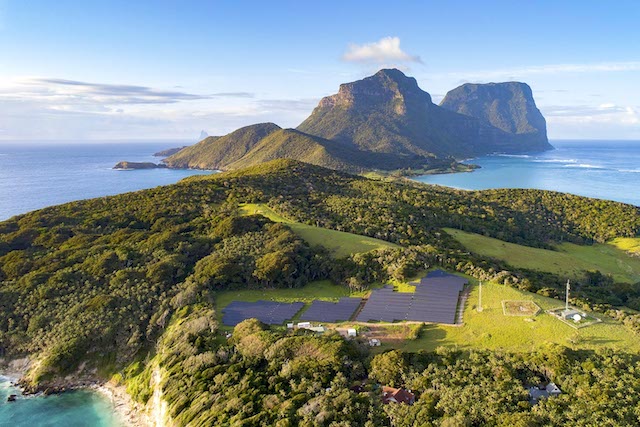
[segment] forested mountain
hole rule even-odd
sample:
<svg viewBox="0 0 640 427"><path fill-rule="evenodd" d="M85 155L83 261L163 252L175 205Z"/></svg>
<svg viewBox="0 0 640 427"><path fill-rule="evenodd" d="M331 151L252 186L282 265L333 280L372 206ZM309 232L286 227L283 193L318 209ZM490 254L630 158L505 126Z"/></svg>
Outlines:
<svg viewBox="0 0 640 427"><path fill-rule="evenodd" d="M265 137L276 131L282 129L274 123L262 123L244 127L222 137L208 137L193 146L186 147L165 159L164 163L171 167L184 168L211 169L224 169L230 164L239 160L249 152Z"/></svg>
<svg viewBox="0 0 640 427"><path fill-rule="evenodd" d="M247 169L185 179L178 184L126 194L64 204L21 215L0 223L0 354L10 358L30 354L37 360L27 380L35 388L74 372L81 365L120 376L136 399L145 403L153 393L152 374L157 371L164 377L161 386L176 424L325 425L341 421L356 425L404 425L404 409L382 408L375 390L359 393L348 389L355 380L382 375L381 364L371 362L367 350L336 336L288 335L251 322L239 325L228 343L217 329L215 294L230 289L298 288L312 280L329 279L355 290L365 290L371 283L412 276L416 271L436 265L546 295L562 292L564 277L512 268L500 262L469 253L441 228L460 228L514 242L545 247L554 240L588 243L618 236L637 236L640 229L640 212L635 206L537 190L499 190L467 192L403 181L376 181L282 158ZM493 365L503 393L492 388L492 396L505 402L485 412L470 402L474 410L463 415L469 423L508 425L509 414L544 423L570 419L564 412L582 407L568 399L531 409L524 394L514 392L527 378L552 368L562 376L593 366L585 375L601 378L606 369L615 369L623 384L638 384L637 373L627 371L638 362L633 356L620 356L612 366L609 355L556 353L558 362L479 353L468 357L460 354L423 355L420 363L400 364L395 374L406 384L421 384L423 402L407 410L407 417L423 416L435 423L457 415L450 393L479 390L471 373ZM334 260L322 247L312 247L284 224L240 212L239 203L265 203L278 212L298 222L375 237L402 245ZM617 286L591 275L589 281L574 283L576 302L601 310L613 309L609 304L640 302L638 285ZM640 315L619 312L629 330L640 330ZM611 418L624 423L633 418L625 403ZM584 376L574 384L575 393L584 393L591 381ZM582 397L597 410L598 392Z"/></svg>
<svg viewBox="0 0 640 427"><path fill-rule="evenodd" d="M479 119L484 124L492 126L514 135L519 144L528 147L530 151L541 151L551 149L546 132L546 122L543 116L536 106L531 89L527 84L518 82L507 82L505 83L473 84L465 84L448 92L440 104L441 107L452 111Z"/></svg>
<svg viewBox="0 0 640 427"><path fill-rule="evenodd" d="M372 76L358 81L341 85L338 94L323 98L311 115L297 128L305 132L357 146L364 150L394 153L463 157L467 157L491 153L496 151L513 153L531 151L541 151L552 148L546 139L546 125L542 120L543 144L533 144L516 136L517 132L505 127L498 127L493 123L470 114L459 114L450 108L441 108L433 103L429 94L418 87L416 80L395 69L384 69ZM525 109L535 107L532 95L529 91L520 93L522 102L510 101L512 108L505 116L512 115L518 118L505 117L509 120L524 122L528 119ZM505 88L486 92L485 100L490 103L492 99L496 101L505 96ZM540 124L537 120L533 126L537 129Z"/></svg>
<svg viewBox="0 0 640 427"><path fill-rule="evenodd" d="M183 149L164 160L167 166L228 170L241 168L280 158L293 159L348 172L360 172L372 170L425 169L445 169L451 167L454 158L464 158L496 152L518 153L551 149L546 136L546 122L536 107L531 90L525 83L512 83L463 86L450 92L441 106L434 105L429 94L418 87L416 80L395 69L384 69L365 79L341 85L338 94L323 98L313 112L297 129L283 129L272 123L258 124L242 128L222 137L209 137L197 144Z"/></svg>

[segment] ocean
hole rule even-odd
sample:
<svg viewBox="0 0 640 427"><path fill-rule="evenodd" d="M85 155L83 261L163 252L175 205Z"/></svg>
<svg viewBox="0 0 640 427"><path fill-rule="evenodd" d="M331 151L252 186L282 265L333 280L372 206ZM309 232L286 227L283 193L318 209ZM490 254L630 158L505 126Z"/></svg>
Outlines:
<svg viewBox="0 0 640 427"><path fill-rule="evenodd" d="M170 184L190 175L213 173L208 171L159 169L121 171L111 169L115 164L122 160L159 163L161 159L151 155L164 149L186 145L185 141L162 141L164 142L126 143L107 142L67 143L63 142L51 143L0 142L0 220L4 220L16 215L49 206L76 200L105 196Z"/></svg>
<svg viewBox="0 0 640 427"><path fill-rule="evenodd" d="M532 188L559 191L595 198L608 199L633 204L640 207L640 141L564 141L550 141L557 149L539 154L521 155L492 155L467 160L466 163L478 164L481 168L469 173L416 176L417 181L470 190L477 190L497 188Z"/></svg>
<svg viewBox="0 0 640 427"><path fill-rule="evenodd" d="M100 394L93 392L81 390L57 395L45 396L33 396L25 397L20 395L20 391L12 386L7 378L0 376L0 426L23 427L124 427L125 423L116 413L111 402ZM12 394L18 394L18 399L13 402L7 402L7 397Z"/></svg>

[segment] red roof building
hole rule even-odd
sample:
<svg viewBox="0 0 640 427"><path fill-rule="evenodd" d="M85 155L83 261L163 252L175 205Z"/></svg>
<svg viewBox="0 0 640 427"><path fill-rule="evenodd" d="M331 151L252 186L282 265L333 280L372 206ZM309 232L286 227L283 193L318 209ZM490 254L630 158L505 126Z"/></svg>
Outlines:
<svg viewBox="0 0 640 427"><path fill-rule="evenodd" d="M384 404L393 403L404 403L408 405L412 405L415 401L415 395L409 391L405 390L401 388L399 389L386 386L382 386L382 400Z"/></svg>

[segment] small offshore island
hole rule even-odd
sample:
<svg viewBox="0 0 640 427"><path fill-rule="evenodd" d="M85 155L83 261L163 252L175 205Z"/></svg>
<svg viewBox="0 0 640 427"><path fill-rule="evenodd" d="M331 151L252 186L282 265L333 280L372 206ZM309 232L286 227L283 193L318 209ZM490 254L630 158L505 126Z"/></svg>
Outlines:
<svg viewBox="0 0 640 427"><path fill-rule="evenodd" d="M121 161L114 166L113 169L120 170L131 170L146 169L150 169L167 168L167 166L163 164L156 164L152 162L137 162Z"/></svg>

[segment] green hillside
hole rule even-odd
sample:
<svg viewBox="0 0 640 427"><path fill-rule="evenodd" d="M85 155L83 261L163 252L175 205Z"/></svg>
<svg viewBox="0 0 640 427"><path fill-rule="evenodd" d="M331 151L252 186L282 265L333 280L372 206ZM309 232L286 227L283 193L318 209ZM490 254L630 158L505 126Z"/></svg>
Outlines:
<svg viewBox="0 0 640 427"><path fill-rule="evenodd" d="M239 169L282 158L292 159L308 163L339 170L354 171L360 170L355 162L349 162L346 148L336 147L329 141L291 129L280 129L261 140L247 155L228 165L228 169Z"/></svg>
<svg viewBox="0 0 640 427"><path fill-rule="evenodd" d="M280 222L285 223L297 234L311 245L319 245L327 249L337 258L345 257L357 253L367 252L375 249L390 248L398 248L397 245L382 240L360 235L307 225L289 220L278 214L264 204L244 204L240 207L244 213L252 215L259 214L264 216L275 222Z"/></svg>
<svg viewBox="0 0 640 427"><path fill-rule="evenodd" d="M281 129L280 127L272 123L262 123L241 128L222 137L208 137L194 145L186 147L165 159L164 163L170 167L179 168L218 169L224 169L231 163L240 159L245 155L266 136Z"/></svg>
<svg viewBox="0 0 640 427"><path fill-rule="evenodd" d="M576 280L572 302L603 317L606 322L577 331L541 314L531 322L501 315L496 304L503 299L535 299L544 309L553 302L529 291L550 295L562 292L566 277L513 267L499 260L470 252L443 229L456 226L516 243L547 248L555 241L590 242L618 237L637 238L640 227L640 212L633 206L543 191L515 190L468 192L407 182L373 180L290 160L281 159L242 170L188 178L174 185L54 206L0 222L0 353L5 358L31 357L35 364L22 384L30 391L43 391L78 375L100 382L112 375L141 406L162 394L174 425L318 425L343 424L388 427L391 423L377 391L354 393L349 388L367 378L386 384L403 381L425 396L411 409L443 404L459 413L458 396L445 397L453 385L433 386L423 381L452 381L460 383L474 402L497 382L524 416L546 426L566 412L567 406L551 412L529 407L523 381L551 369L556 377L581 371L628 391L639 384L630 361L637 357L636 333L640 332L640 314L615 307L636 307L640 296L637 286L609 282L601 277ZM270 328L249 319L230 331L219 324L220 308L230 300L334 298L366 292L383 283L394 283L401 291L411 291L406 282L433 267L500 284L485 287L485 312L473 314L474 292L468 301L466 324L461 327L426 326L422 337L393 344L397 348L433 350L437 345L472 349L467 351L441 349L431 353L373 355L365 343L344 339L334 332L318 336L309 332ZM492 410L466 424L485 425L497 412ZM565 387L567 398L594 394ZM632 418L625 413L617 418L626 426ZM606 348L626 350L610 358ZM358 408L377 411L371 419ZM547 343L565 344L548 351ZM430 364L437 359L446 363L440 367ZM443 414L434 412L430 419L439 420ZM590 257L576 249L573 256ZM503 398L497 395L480 406Z"/></svg>
<svg viewBox="0 0 640 427"><path fill-rule="evenodd" d="M503 262L470 252L442 229L456 226L531 246L548 247L551 239L577 242L639 236L640 213L632 206L543 191L519 190L467 192L400 181L377 181L295 161L281 159L243 170L189 178L173 185L46 208L0 222L0 353L10 357L31 355L39 360L30 378L37 386L76 371L80 367L117 370L152 351L171 319L194 310L216 311L215 296L223 292L262 291L269 289L303 289L307 284L329 279L352 294L392 280L405 281L420 272L435 266L546 295L561 292L566 277L514 268ZM631 306L639 301L637 286L620 287L602 281L579 287L576 280L575 302L615 315L630 330L640 330L640 315L615 310L611 304Z"/></svg>
<svg viewBox="0 0 640 427"><path fill-rule="evenodd" d="M631 256L626 252L611 244L597 244L586 246L582 246L570 243L563 243L556 246L556 250L534 248L511 243L473 233L448 228L444 230L471 251L486 256L502 260L515 267L525 268L553 273L573 278L580 278L584 271L591 271L598 270L603 273L612 275L615 280L630 283L640 282L640 258Z"/></svg>

